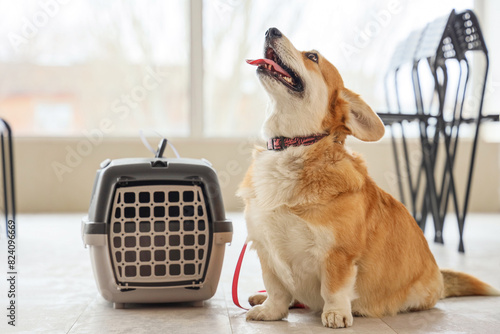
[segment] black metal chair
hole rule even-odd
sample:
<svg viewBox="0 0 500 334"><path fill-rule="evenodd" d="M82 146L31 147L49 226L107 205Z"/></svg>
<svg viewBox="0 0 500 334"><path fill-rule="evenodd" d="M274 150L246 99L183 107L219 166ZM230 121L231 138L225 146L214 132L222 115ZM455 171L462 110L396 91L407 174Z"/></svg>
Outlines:
<svg viewBox="0 0 500 334"><path fill-rule="evenodd" d="M3 199L3 205L6 228L7 228L9 220L15 220L16 214L15 195L14 172L13 147L12 142L12 132L8 123L4 120L0 118L0 137L1 163L2 173Z"/></svg>
<svg viewBox="0 0 500 334"><path fill-rule="evenodd" d="M463 232L469 201L480 126L485 121L491 120L498 121L498 115L483 115L483 105L489 64L488 51L477 18L470 9L457 14L454 9L448 16L441 17L429 23L421 30L413 32L407 39L399 44L394 53L385 82L386 96L389 113L379 113L386 125L390 126L394 135L394 128L399 125L401 132L401 145L406 166L407 184L411 199L411 211L420 226L424 231L429 212L433 218L435 230L435 242L443 243L442 233L450 196L458 223L460 239L459 251L464 253ZM460 127L467 122L474 127L474 136L463 204L460 206L453 169L459 140ZM471 86L470 78L471 68L469 59L471 51L484 54L485 68L483 73L477 73L482 79L480 102L475 115L465 117L463 112L465 97ZM401 109L401 95L398 89L398 73L407 63L412 65L411 76L415 106L415 110L409 113L403 113ZM405 128L408 122L418 122L420 145L422 153L416 177L412 171L409 156L409 150ZM402 170L399 160L399 151L396 138L393 134L392 143L399 189L401 199L405 204ZM449 80L451 72L450 62L456 62L458 66L458 78L454 86ZM437 159L440 146L444 149L445 162L443 170L437 170ZM392 107L388 85L394 75L394 98L396 102L396 108ZM433 79L433 87L426 86L420 76L429 71ZM432 93L426 102L423 92L430 90ZM437 184L438 177L441 177L441 186Z"/></svg>

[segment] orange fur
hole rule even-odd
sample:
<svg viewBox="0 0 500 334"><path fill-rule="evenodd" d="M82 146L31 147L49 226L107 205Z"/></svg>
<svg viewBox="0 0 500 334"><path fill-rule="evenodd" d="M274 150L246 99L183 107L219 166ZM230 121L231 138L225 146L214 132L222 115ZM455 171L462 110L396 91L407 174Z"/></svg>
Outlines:
<svg viewBox="0 0 500 334"><path fill-rule="evenodd" d="M343 146L336 145L330 141L325 141L318 144L308 155L303 178L299 184L303 185L299 192L307 192L308 196L315 194L316 203L307 203L290 208L298 215L309 223L327 226L338 238L334 250L342 252L350 261L358 266L356 289L360 297L353 304L353 309L361 314L371 316L382 316L408 310L402 306L410 293L417 283L421 283L420 295L429 295L422 308L432 307L441 296L442 284L437 265L428 247L422 232L404 206L378 187L368 175L363 162L360 158L350 157ZM331 273L345 270L339 267L336 260L326 260L331 262ZM324 158L326 152L337 152L337 161Z"/></svg>
<svg viewBox="0 0 500 334"><path fill-rule="evenodd" d="M494 288L472 276L465 273L456 272L452 270L446 269L441 269L441 273L443 277L445 289L443 297L469 296L478 295L488 296L491 295L496 296L500 296L500 291Z"/></svg>
<svg viewBox="0 0 500 334"><path fill-rule="evenodd" d="M346 327L352 325L352 313L367 316L379 317L409 311L429 309L441 298L449 296L499 294L493 288L468 275L449 271L440 271L421 230L405 206L378 187L368 174L365 164L361 157L348 151L343 143L348 134L366 141L378 140L384 133L383 125L376 115L358 95L346 89L338 70L318 53L318 62L311 62L305 52L298 52L284 36L272 42L276 53L282 49L286 61L295 66L294 70L302 79L306 88L302 94L289 93L291 98L284 98L287 90L264 75L260 78L274 101L274 108L265 126L270 136L284 135L281 122L289 122L288 110L298 108L297 124L290 125L298 134L328 132L329 136L310 146L287 149L279 152L267 151L261 148L254 151L254 160L240 187L239 194L244 200L249 237L258 253L269 298L261 306L256 306L248 312L247 320L277 320L286 316L289 303L295 298L315 309L322 310L323 325L330 327ZM260 296L251 299L254 304L262 303L264 299ZM311 121L314 116L321 119Z"/></svg>

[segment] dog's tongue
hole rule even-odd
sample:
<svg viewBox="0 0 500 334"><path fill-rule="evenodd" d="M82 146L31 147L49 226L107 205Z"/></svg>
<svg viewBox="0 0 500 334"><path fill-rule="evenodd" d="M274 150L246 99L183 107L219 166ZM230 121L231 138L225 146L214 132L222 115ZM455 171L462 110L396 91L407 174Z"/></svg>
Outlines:
<svg viewBox="0 0 500 334"><path fill-rule="evenodd" d="M271 65L274 71L275 71L283 75L283 76L290 77L290 75L281 67L275 62L274 61L270 59L264 58L265 59L249 60L251 59L246 60L247 63L251 65L258 66L264 64Z"/></svg>

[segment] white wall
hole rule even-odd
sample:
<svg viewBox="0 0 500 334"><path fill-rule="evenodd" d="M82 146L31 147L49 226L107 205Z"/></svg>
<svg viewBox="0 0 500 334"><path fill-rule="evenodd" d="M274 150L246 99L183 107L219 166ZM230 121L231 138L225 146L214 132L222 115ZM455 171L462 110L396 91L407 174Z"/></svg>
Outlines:
<svg viewBox="0 0 500 334"><path fill-rule="evenodd" d="M96 169L105 158L137 157L147 157L151 155L138 138L109 138L86 148L85 139L71 138L58 139L50 138L16 138L14 147L18 211L23 212L87 212ZM218 172L227 210L242 210L242 204L234 194L250 162L251 157L250 152L255 142L255 139L204 139L198 140L174 139L173 143L182 156L194 158L205 158L211 161ZM500 212L499 191L500 187L499 168L499 151L500 144L482 141L479 146L470 205L470 211L491 212ZM370 173L379 185L398 198L397 186L394 181L394 164L390 141L385 139L381 142L368 144L353 140L349 143L353 150L362 153L368 164ZM469 162L465 154L471 144L465 140L461 144L456 167L456 172L460 189L464 189L464 174ZM79 150L87 156L70 154ZM414 151L419 149L415 141L412 145ZM59 166L59 174L54 170L55 165ZM166 156L174 156L167 149ZM154 143L157 139L153 139L149 142Z"/></svg>

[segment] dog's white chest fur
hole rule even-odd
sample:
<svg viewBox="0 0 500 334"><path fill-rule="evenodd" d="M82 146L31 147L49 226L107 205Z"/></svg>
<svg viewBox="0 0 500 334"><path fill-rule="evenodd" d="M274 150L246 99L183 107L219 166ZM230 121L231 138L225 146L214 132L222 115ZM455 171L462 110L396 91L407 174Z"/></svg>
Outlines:
<svg viewBox="0 0 500 334"><path fill-rule="evenodd" d="M249 240L253 241L253 247L257 249L260 259L268 264L269 269L273 271L287 290L291 292L295 299L299 300L307 305L312 309L321 309L324 304L320 294L321 286L321 266L329 249L333 247L334 237L331 231L319 226L313 226L291 212L288 205L296 204L289 201L295 200L294 189L300 179L300 173L303 163L302 157L304 148L295 148L282 152L261 152L255 161L252 180L253 188L240 194L248 200L246 216Z"/></svg>

